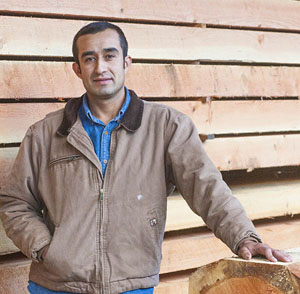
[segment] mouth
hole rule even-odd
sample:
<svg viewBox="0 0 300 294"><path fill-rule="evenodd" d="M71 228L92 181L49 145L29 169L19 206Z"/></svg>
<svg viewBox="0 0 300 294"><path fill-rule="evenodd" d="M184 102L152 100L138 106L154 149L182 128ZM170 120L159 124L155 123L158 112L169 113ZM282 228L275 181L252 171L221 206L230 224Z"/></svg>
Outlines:
<svg viewBox="0 0 300 294"><path fill-rule="evenodd" d="M99 85L106 85L112 82L112 78L106 77L102 77L104 78L97 78L93 79L93 82Z"/></svg>

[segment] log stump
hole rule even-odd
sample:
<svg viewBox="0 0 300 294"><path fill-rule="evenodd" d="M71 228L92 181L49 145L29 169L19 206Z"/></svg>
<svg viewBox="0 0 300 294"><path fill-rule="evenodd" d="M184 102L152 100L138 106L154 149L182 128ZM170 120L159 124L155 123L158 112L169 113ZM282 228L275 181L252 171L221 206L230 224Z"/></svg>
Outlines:
<svg viewBox="0 0 300 294"><path fill-rule="evenodd" d="M293 258L293 263L284 263L280 262L274 263L268 261L264 259L256 258L248 261L238 258L231 258L223 259L213 263L201 267L189 277L189 294L300 294L300 251L298 247L297 249L287 251Z"/></svg>

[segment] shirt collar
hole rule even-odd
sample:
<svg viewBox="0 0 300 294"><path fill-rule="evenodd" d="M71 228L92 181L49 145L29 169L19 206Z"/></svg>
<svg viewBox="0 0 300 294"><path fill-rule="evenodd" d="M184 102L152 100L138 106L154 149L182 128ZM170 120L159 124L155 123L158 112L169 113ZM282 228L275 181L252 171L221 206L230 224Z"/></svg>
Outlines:
<svg viewBox="0 0 300 294"><path fill-rule="evenodd" d="M92 114L88 105L88 100L87 95L86 93L83 97L82 108L84 114L91 122L104 125L104 123ZM123 87L125 88L125 100L120 110L116 116L111 120L114 121L118 121L122 118L128 107L130 103L130 98L131 100L129 89L128 91L127 87Z"/></svg>
<svg viewBox="0 0 300 294"><path fill-rule="evenodd" d="M127 130L131 132L135 132L141 125L143 114L144 106L144 102L138 97L134 91L129 90L130 96L130 102L127 110L124 114L121 120L120 124ZM57 131L58 134L62 136L67 136L70 132L78 117L78 112L82 104L83 98L84 95L79 98L74 98L69 100L66 105L63 112L63 118L61 123Z"/></svg>

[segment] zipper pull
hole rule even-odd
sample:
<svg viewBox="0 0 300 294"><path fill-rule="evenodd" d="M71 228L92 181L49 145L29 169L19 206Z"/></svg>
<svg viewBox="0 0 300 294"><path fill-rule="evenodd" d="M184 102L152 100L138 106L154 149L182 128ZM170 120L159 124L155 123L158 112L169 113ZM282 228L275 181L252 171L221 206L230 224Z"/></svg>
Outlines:
<svg viewBox="0 0 300 294"><path fill-rule="evenodd" d="M100 190L100 200L103 200L104 196L104 190L102 187Z"/></svg>

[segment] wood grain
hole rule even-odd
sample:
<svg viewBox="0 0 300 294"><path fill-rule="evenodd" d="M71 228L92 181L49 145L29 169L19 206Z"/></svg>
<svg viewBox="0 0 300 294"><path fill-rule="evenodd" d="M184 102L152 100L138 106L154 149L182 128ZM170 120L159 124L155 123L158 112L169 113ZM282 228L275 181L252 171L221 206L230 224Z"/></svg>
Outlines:
<svg viewBox="0 0 300 294"><path fill-rule="evenodd" d="M250 219L254 220L289 215L300 214L300 180L288 180L290 181L265 182L254 184L230 186L234 196L237 197L245 209ZM205 226L203 221L200 217L193 213L181 195L168 197L168 205L167 214L166 231L172 231Z"/></svg>
<svg viewBox="0 0 300 294"><path fill-rule="evenodd" d="M230 97L296 97L300 96L300 67L294 67L237 66L211 65L147 64L133 64L126 77L126 86L134 90L142 97L168 97L190 98L211 96L215 98ZM5 99L10 98L63 98L78 97L85 91L80 80L73 74L71 63L59 62L0 61L0 78L3 82L0 97ZM30 87L27 85L35 85Z"/></svg>
<svg viewBox="0 0 300 294"><path fill-rule="evenodd" d="M97 2L91 0L83 2L79 0L63 0L58 2L54 1L40 0L33 0L25 3L21 0L14 0L8 1L0 0L1 11L11 12L52 15L79 17L106 18L112 20L114 19L182 23L193 24L207 24L231 26L280 29L285 29L300 30L300 24L299 17L300 10L299 3L295 1L266 0L262 1L256 0L229 0L225 1L213 0L208 1L202 0L187 0L183 2L178 0L155 1L155 6L152 1L124 0L110 1L106 0Z"/></svg>
<svg viewBox="0 0 300 294"><path fill-rule="evenodd" d="M208 155L212 160L219 170L225 171L228 170L232 170L245 169L250 172L256 168L260 168L282 166L294 166L300 164L300 135L274 135L270 136L255 136L243 137L221 138L205 141L204 146Z"/></svg>
<svg viewBox="0 0 300 294"><path fill-rule="evenodd" d="M238 258L236 259L230 258L232 259L224 259L214 263L199 268L189 279L189 294L196 294L200 293L211 294L226 294L230 293L241 294L264 294L268 293L277 294L291 294L299 292L300 288L300 279L293 275L289 268L288 264L284 263L275 263L259 260L247 261Z"/></svg>
<svg viewBox="0 0 300 294"><path fill-rule="evenodd" d="M233 254L226 245L214 237L212 233L199 233L201 232L173 237L166 237L163 243L163 258L160 273L167 273L195 268L215 261L225 257L231 257ZM288 221L277 222L275 221L269 223L256 226L257 230L264 242L274 248L285 250L289 248L293 248L300 247L299 232L300 234L300 220L296 219Z"/></svg>
<svg viewBox="0 0 300 294"><path fill-rule="evenodd" d="M243 137L221 138L211 140L207 140L204 144L207 153L219 170L224 171L244 169L250 172L254 169L268 167L291 166L295 166L300 164L300 135L276 135L272 136L263 136ZM14 157L16 156L16 150L10 151L12 157L4 159L5 163L2 160L2 156L0 156L0 166L11 165ZM0 186L3 181L0 173ZM5 153L9 151L2 151L8 148L5 148L0 152ZM15 154L13 157L12 153Z"/></svg>
<svg viewBox="0 0 300 294"><path fill-rule="evenodd" d="M190 269L195 269L203 265L213 262L222 258L232 256L232 254L228 248L220 241L215 238L211 233L203 233L188 234L172 237L166 237L163 243L163 257L160 274L169 273ZM287 221L268 223L257 226L258 231L266 243L275 248L284 249L292 248L300 246L300 241L298 237L300 232L300 220L293 219ZM169 281L169 285L165 284L161 284L163 288L169 286L176 289L182 289L178 293L183 294L186 288L185 276L179 278L180 283L178 284L175 282L172 286L172 279L165 279L165 281ZM18 273L19 280L17 284L20 288L23 283L27 282L27 276L26 271L29 267L23 265ZM21 291L19 292L1 292L4 294L9 294L22 293ZM8 271L8 275L13 278L17 277ZM1 272L1 266L0 269L0 277L6 277ZM2 267L7 272L7 268L3 264ZM165 292L158 292L159 294Z"/></svg>
<svg viewBox="0 0 300 294"><path fill-rule="evenodd" d="M208 61L227 62L239 62L294 64L300 63L300 35L289 33L265 32L189 27L134 24L123 23L119 25L124 31L129 43L129 53L133 58L144 59L167 60ZM88 22L84 21L53 19L26 18L1 16L0 38L1 40L0 55L6 55L70 57L72 40L77 31Z"/></svg>
<svg viewBox="0 0 300 294"><path fill-rule="evenodd" d="M198 130L199 134L233 134L273 132L281 132L300 131L300 100L277 101L267 100L265 101L214 101L206 103L199 101L161 101L161 103L174 108L190 117ZM37 121L43 119L47 113L57 110L64 107L65 103L0 103L0 143L8 143L21 142L28 127ZM204 145L215 144L215 139L212 144L209 140Z"/></svg>

